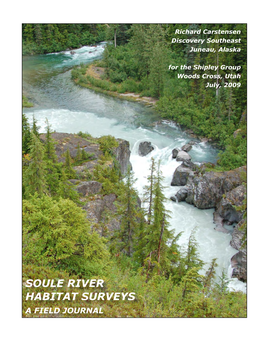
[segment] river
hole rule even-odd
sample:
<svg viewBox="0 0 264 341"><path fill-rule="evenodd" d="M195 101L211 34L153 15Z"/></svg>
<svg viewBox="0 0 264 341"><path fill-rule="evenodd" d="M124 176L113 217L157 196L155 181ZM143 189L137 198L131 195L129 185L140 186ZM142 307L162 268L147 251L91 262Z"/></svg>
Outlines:
<svg viewBox="0 0 264 341"><path fill-rule="evenodd" d="M173 172L180 163L171 158L172 149L183 145L193 139L175 125L170 122L160 119L153 109L142 104L118 99L75 85L71 78L71 68L82 63L88 63L101 58L106 43L102 43L95 46L87 46L74 50L74 55L68 51L44 55L23 57L23 92L34 104L34 108L24 108L23 111L31 123L34 115L40 128L40 132L45 132L45 119L47 118L53 130L59 132L76 133L80 131L89 133L95 137L110 135L127 140L130 144L132 168L137 179L136 186L140 196L146 181L151 159L161 160L161 168L164 178L165 194L168 199L177 192L180 187L170 187ZM225 226L231 233L223 233L215 230L215 225L213 221L213 209L200 210L184 202L179 203L168 200L167 209L171 212L170 227L176 233L183 232L178 242L183 250L192 230L196 229L195 237L199 245L200 258L208 265L213 258L217 258L217 275L221 275L223 269L229 278L232 272L230 259L238 251L230 246L232 227ZM213 162L217 160L217 150L209 144L197 140L190 153L193 162L200 162L204 161ZM155 148L147 157L138 156L138 146L141 141L150 141ZM231 278L229 285L230 290L240 290L246 293L246 284Z"/></svg>

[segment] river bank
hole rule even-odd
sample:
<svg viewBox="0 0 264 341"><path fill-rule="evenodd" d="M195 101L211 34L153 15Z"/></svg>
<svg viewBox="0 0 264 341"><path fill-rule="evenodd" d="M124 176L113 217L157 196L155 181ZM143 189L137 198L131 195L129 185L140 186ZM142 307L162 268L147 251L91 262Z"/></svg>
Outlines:
<svg viewBox="0 0 264 341"><path fill-rule="evenodd" d="M124 91L124 84L117 84L110 81L109 79L105 78L105 67L100 66L100 62L97 61L93 63L85 66L85 74L83 71L76 77L73 76L72 78L77 85L114 97L127 100L127 101L138 102L151 107L154 107L158 99L152 97L144 96L142 94L131 91ZM81 65L81 69L83 68Z"/></svg>

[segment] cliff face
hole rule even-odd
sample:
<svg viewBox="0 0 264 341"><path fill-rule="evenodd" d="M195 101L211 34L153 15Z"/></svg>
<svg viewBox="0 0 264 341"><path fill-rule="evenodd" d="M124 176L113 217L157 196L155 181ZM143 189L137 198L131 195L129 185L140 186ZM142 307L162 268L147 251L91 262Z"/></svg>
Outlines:
<svg viewBox="0 0 264 341"><path fill-rule="evenodd" d="M100 149L99 140L90 136L82 137L76 134L62 133L56 133L52 133L52 137L55 141L55 150L59 162L65 162L65 154L67 150L69 150L71 158L75 159L77 155L78 147L90 155L90 159L72 167L76 171L77 179L72 179L69 181L75 185L75 189L80 195L80 200L84 203L83 208L86 212L87 218L90 221L92 229L96 229L101 235L111 232L120 227L119 217L116 214L116 209L115 202L117 198L116 194L112 193L105 194L102 183L94 180L93 173L96 165L112 168L114 167L114 161L106 161L102 164L102 159L103 153ZM125 176L128 168L131 165L129 160L130 156L129 142L121 139L116 139L118 145L112 152L115 158L118 167L122 176ZM40 139L45 140L46 135L42 134Z"/></svg>

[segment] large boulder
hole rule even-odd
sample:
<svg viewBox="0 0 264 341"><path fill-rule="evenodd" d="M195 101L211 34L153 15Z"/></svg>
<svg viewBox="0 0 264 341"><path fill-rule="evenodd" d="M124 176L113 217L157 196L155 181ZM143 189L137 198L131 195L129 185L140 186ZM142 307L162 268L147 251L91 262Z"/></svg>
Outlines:
<svg viewBox="0 0 264 341"><path fill-rule="evenodd" d="M174 148L172 151L172 158L176 158L178 154L178 152L181 150L178 148Z"/></svg>
<svg viewBox="0 0 264 341"><path fill-rule="evenodd" d="M189 178L187 182L188 188L188 194L185 201L201 209L215 208L222 198L224 193L225 194L242 184L243 180L241 179L243 178L242 173L246 172L246 166L233 170L222 172L207 172L202 175L200 174L196 176Z"/></svg>
<svg viewBox="0 0 264 341"><path fill-rule="evenodd" d="M147 155L154 150L154 148L151 143L151 142L146 141L139 143L139 147L138 152L140 156L145 156Z"/></svg>
<svg viewBox="0 0 264 341"><path fill-rule="evenodd" d="M191 160L191 156L186 152L182 150L180 150L177 155L176 160L177 161L184 161Z"/></svg>
<svg viewBox="0 0 264 341"><path fill-rule="evenodd" d="M186 165L181 164L181 165L177 167L173 175L172 181L171 182L171 186L185 186L187 182L189 176L194 174L191 168L184 166Z"/></svg>
<svg viewBox="0 0 264 341"><path fill-rule="evenodd" d="M187 152L188 152L192 149L192 145L189 143L186 144L180 148L184 151Z"/></svg>

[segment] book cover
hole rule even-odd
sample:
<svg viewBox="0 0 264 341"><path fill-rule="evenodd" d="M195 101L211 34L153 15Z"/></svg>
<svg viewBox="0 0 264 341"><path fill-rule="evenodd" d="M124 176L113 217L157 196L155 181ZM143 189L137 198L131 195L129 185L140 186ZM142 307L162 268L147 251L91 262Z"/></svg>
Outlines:
<svg viewBox="0 0 264 341"><path fill-rule="evenodd" d="M220 23L66 24L22 23L22 88L23 92L22 139L22 318L247 318L247 27L246 23Z"/></svg>

